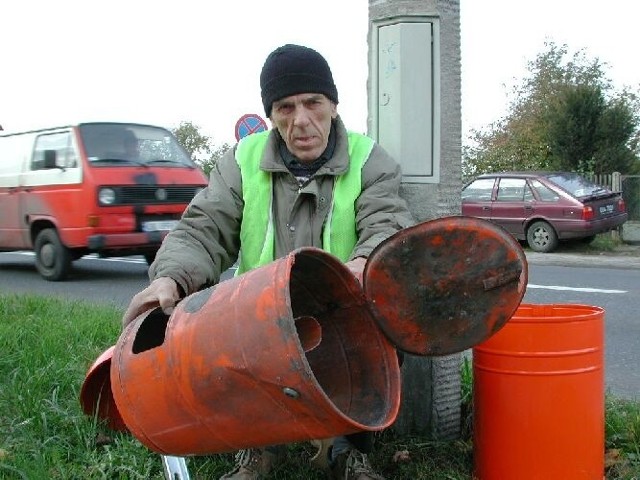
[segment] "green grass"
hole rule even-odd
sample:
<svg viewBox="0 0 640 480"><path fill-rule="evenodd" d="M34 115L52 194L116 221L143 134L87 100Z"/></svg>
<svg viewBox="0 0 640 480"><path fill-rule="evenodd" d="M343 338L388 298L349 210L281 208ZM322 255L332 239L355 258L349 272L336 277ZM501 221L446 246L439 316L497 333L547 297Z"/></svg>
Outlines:
<svg viewBox="0 0 640 480"><path fill-rule="evenodd" d="M160 456L151 452L129 435L113 433L95 419L82 414L78 399L81 383L88 368L102 351L114 343L120 332L121 311L111 307L31 296L0 295L0 479L79 479L164 479ZM467 360L462 367L463 401L463 439L449 442L438 442L419 437L399 437L390 430L378 435L372 462L388 479L471 480L472 460L471 424L468 414L472 393L471 368ZM640 407L638 403L608 397L606 415L607 480L640 480ZM301 460L311 453L309 444L290 445L287 461L268 478L276 480L323 479L324 475ZM196 480L217 478L231 467L233 459L231 453L211 456L190 458L188 462L191 479ZM397 451L405 451L411 461L399 463L392 460Z"/></svg>
<svg viewBox="0 0 640 480"><path fill-rule="evenodd" d="M590 250L599 251L614 251L623 244L621 239L617 232L608 232L608 233L596 235L596 237L588 246Z"/></svg>

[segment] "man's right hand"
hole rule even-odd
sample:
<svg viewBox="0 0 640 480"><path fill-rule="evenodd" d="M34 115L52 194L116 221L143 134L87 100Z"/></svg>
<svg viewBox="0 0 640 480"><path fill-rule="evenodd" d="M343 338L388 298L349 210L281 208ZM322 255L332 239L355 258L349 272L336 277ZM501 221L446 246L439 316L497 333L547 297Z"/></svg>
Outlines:
<svg viewBox="0 0 640 480"><path fill-rule="evenodd" d="M159 277L151 282L149 286L135 295L132 299L122 319L123 329L136 318L147 310L160 306L166 315L171 315L176 304L180 299L180 294L177 283L172 279L168 277Z"/></svg>

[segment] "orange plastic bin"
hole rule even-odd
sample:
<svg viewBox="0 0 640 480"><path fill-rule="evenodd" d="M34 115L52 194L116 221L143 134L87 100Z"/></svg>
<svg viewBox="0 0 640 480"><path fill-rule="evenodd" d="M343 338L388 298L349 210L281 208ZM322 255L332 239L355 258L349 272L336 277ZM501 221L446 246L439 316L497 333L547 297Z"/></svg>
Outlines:
<svg viewBox="0 0 640 480"><path fill-rule="evenodd" d="M604 473L604 412L603 333L604 309L594 306L568 304L544 305L522 304L507 324L495 335L473 349L474 397L474 478L478 480L602 480Z"/></svg>
<svg viewBox="0 0 640 480"><path fill-rule="evenodd" d="M111 389L120 415L131 433L150 449L160 453L174 455L208 454L333 436L366 430L375 431L388 427L397 415L400 399L400 372L395 349L377 328L365 305L365 297L356 279L338 259L321 250L308 247L237 277L191 295L179 303L170 318L157 309L138 318L124 331L115 347L111 370Z"/></svg>

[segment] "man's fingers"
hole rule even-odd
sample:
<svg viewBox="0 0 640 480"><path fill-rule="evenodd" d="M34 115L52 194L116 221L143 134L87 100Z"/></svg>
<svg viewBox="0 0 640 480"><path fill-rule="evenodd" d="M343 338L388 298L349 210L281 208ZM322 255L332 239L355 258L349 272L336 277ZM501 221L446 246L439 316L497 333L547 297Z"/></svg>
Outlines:
<svg viewBox="0 0 640 480"><path fill-rule="evenodd" d="M170 315L180 297L178 288L175 281L167 277L160 277L152 282L148 287L134 296L131 301L123 317L122 322L124 328L136 318L140 315L149 310L160 306L166 315Z"/></svg>
<svg viewBox="0 0 640 480"><path fill-rule="evenodd" d="M158 304L157 300L144 301L138 300L136 295L132 300L125 313L122 320L123 328L125 327L139 316L149 309L155 308Z"/></svg>

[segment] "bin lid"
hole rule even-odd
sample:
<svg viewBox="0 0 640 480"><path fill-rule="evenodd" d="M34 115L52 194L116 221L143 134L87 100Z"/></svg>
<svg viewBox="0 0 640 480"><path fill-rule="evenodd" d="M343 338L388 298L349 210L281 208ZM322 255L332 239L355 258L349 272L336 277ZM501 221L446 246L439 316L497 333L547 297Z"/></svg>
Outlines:
<svg viewBox="0 0 640 480"><path fill-rule="evenodd" d="M443 355L463 351L487 339L501 328L515 312L525 293L528 275L526 257L520 244L508 232L486 220L463 216L449 216L421 223L401 230L377 246L367 260L363 274L363 288L375 320L388 339L401 350L418 355Z"/></svg>

